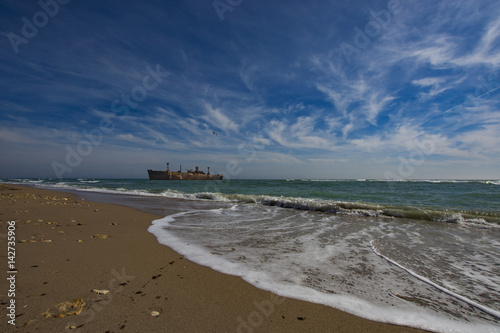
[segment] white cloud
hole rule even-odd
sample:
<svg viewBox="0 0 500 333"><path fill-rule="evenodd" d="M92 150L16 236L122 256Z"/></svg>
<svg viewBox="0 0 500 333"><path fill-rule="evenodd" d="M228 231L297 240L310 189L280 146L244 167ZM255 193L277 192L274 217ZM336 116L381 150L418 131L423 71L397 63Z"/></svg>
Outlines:
<svg viewBox="0 0 500 333"><path fill-rule="evenodd" d="M253 139L252 137L252 142L256 143L257 145L264 146L268 146L272 144L272 141L268 139L261 137L254 137Z"/></svg>
<svg viewBox="0 0 500 333"><path fill-rule="evenodd" d="M421 64L427 62L436 67L449 67L452 60L456 58L457 47L459 42L457 39L447 35L431 35L418 42L406 45L407 51L405 52L407 57L417 57Z"/></svg>
<svg viewBox="0 0 500 333"><path fill-rule="evenodd" d="M309 158L306 160L312 163L320 163L329 164L348 163L349 161L349 159L343 158Z"/></svg>
<svg viewBox="0 0 500 333"><path fill-rule="evenodd" d="M379 114L387 104L391 101L395 99L394 97L390 96L381 96L377 93L372 93L369 98L368 103L366 107L367 111L367 121L373 125L377 126L377 117Z"/></svg>
<svg viewBox="0 0 500 333"><path fill-rule="evenodd" d="M20 144L28 144L37 146L42 145L56 145L63 144L67 142L76 142L84 137L80 131L68 129L59 129L33 125L25 125L23 126L17 126L9 128L0 128L0 142L6 142Z"/></svg>
<svg viewBox="0 0 500 333"><path fill-rule="evenodd" d="M353 123L351 118L351 122L345 125L342 129L342 138L345 140L347 137L349 133L353 128Z"/></svg>
<svg viewBox="0 0 500 333"><path fill-rule="evenodd" d="M313 148L329 150L335 149L335 142L334 137L323 131L316 128L315 123L319 120L315 117L310 116L308 117L298 117L295 121L290 124L275 120L271 122L267 133L270 138L282 146L290 148L300 149L305 148Z"/></svg>
<svg viewBox="0 0 500 333"><path fill-rule="evenodd" d="M438 95L454 87L448 81L450 77L428 77L424 78L412 80L412 84L425 88L429 88L429 92L421 92L420 95L423 101L425 101Z"/></svg>
<svg viewBox="0 0 500 333"><path fill-rule="evenodd" d="M491 124L483 127L483 128L465 133L458 138L469 150L477 151L482 153L482 155L491 156L498 156L500 153L500 124Z"/></svg>
<svg viewBox="0 0 500 333"><path fill-rule="evenodd" d="M29 136L19 133L19 131L15 131L4 128L0 128L0 142L5 143L18 143L29 144L33 144L37 142L38 141L30 136Z"/></svg>
<svg viewBox="0 0 500 333"><path fill-rule="evenodd" d="M236 132L239 130L239 126L218 108L214 108L207 103L205 106L206 114L200 117L201 119L205 120L208 124L212 125L215 129L219 128L226 131L232 131Z"/></svg>
<svg viewBox="0 0 500 333"><path fill-rule="evenodd" d="M369 136L371 137L366 137L359 139L354 139L349 141L350 144L354 145L357 150L368 152L377 151L379 151L387 147L387 142L385 142L378 136Z"/></svg>
<svg viewBox="0 0 500 333"><path fill-rule="evenodd" d="M342 136L346 138L347 134L351 131L366 127L369 124L374 126L378 126L378 118L380 114L385 111L390 102L397 98L391 93L387 91L385 82L387 79L386 74L381 67L376 70L369 73L358 74L353 78L348 78L346 74L337 66L332 65L330 60L315 56L312 61L313 65L322 73L327 74L327 78L322 78L317 82L315 86L318 90L326 95L326 99L330 101L341 115L343 126Z"/></svg>
<svg viewBox="0 0 500 333"><path fill-rule="evenodd" d="M289 154L282 153L276 152L262 151L258 151L258 152L254 161L258 163L274 163L284 166L282 165L298 164L302 162L301 160L294 156ZM279 173L275 175L279 177Z"/></svg>
<svg viewBox="0 0 500 333"><path fill-rule="evenodd" d="M120 134L116 135L115 139L119 141L125 141L136 144L141 144L147 146L152 146L154 145L152 141L147 139L141 138L129 133L127 134ZM162 142L166 143L164 140Z"/></svg>
<svg viewBox="0 0 500 333"><path fill-rule="evenodd" d="M499 43L500 31L500 17L489 23L477 47L469 54L464 55L450 61L461 66L471 66L481 64L492 66L494 68L500 65L500 51L497 44L495 50L495 43Z"/></svg>

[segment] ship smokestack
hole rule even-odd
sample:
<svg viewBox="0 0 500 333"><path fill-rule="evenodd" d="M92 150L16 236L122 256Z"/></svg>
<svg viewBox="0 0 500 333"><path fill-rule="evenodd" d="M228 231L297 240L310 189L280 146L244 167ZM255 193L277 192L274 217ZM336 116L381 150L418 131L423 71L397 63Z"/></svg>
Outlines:
<svg viewBox="0 0 500 333"><path fill-rule="evenodd" d="M167 171L169 171L169 163L167 163Z"/></svg>
<svg viewBox="0 0 500 333"><path fill-rule="evenodd" d="M208 167L208 173L206 174L210 175L210 167Z"/></svg>

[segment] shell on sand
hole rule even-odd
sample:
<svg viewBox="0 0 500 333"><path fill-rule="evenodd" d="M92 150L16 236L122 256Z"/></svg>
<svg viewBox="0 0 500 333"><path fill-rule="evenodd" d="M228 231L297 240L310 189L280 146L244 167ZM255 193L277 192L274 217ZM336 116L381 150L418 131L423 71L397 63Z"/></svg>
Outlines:
<svg viewBox="0 0 500 333"><path fill-rule="evenodd" d="M107 290L103 290L93 289L92 291L96 293L97 294L101 295L105 295L111 291Z"/></svg>
<svg viewBox="0 0 500 333"><path fill-rule="evenodd" d="M152 311L151 314L151 316L156 317L157 317L161 314L157 311Z"/></svg>
<svg viewBox="0 0 500 333"><path fill-rule="evenodd" d="M55 306L56 310L52 309L48 309L43 313L41 315L42 317L47 318L51 317L58 318L62 318L66 316L79 315L83 309L86 304L82 298L80 298L73 301L68 301L60 303Z"/></svg>
<svg viewBox="0 0 500 333"><path fill-rule="evenodd" d="M91 237L92 238L107 239L108 237L107 235L103 234L96 234Z"/></svg>

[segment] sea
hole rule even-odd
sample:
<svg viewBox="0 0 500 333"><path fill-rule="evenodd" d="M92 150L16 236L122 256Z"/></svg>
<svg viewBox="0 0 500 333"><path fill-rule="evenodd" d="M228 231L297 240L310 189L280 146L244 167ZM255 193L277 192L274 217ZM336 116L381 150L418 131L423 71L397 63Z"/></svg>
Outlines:
<svg viewBox="0 0 500 333"><path fill-rule="evenodd" d="M237 275L256 287L284 296L327 305L368 319L440 332L500 332L500 180L413 180L387 181L366 179L336 180L291 179L267 180L179 181L154 181L138 179L1 179L3 183L22 184L43 188L112 197L126 205L132 202L146 210L151 207L164 218L152 221L148 231L155 235L158 241L197 263L227 274Z"/></svg>

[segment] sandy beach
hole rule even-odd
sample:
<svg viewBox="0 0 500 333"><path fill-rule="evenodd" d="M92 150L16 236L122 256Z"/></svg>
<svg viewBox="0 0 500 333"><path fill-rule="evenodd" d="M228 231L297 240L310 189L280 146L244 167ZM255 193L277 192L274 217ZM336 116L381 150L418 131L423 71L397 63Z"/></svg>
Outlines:
<svg viewBox="0 0 500 333"><path fill-rule="evenodd" d="M2 279L0 294L2 323L1 331L12 332L273 332L422 332L414 329L370 321L326 306L277 296L248 284L239 277L226 275L191 262L164 245L160 245L147 229L153 220L163 217L123 206L80 200L68 193L3 184L0 188L1 259L4 275L11 280ZM8 237L15 237L15 257L7 254ZM9 268L9 260L14 265Z"/></svg>

